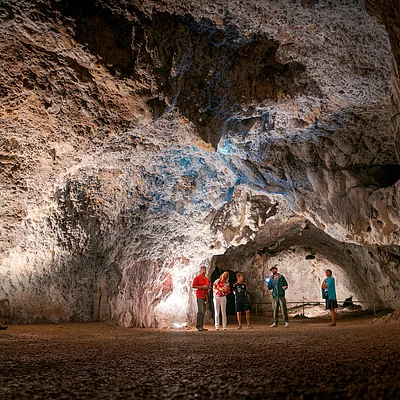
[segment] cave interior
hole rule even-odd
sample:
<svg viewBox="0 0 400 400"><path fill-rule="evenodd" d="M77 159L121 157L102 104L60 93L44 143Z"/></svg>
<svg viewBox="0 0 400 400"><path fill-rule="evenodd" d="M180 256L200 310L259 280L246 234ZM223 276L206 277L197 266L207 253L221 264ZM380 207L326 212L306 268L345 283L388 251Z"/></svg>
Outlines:
<svg viewBox="0 0 400 400"><path fill-rule="evenodd" d="M244 273L248 282L250 299L256 303L271 300L263 282L274 263L291 283L287 294L290 301L317 301L325 268L334 269L341 300L350 295L364 307L398 308L400 300L399 167L398 155L399 107L397 2L372 7L370 2L343 1L339 6L326 1L249 2L246 14L237 3L187 3L116 0L65 1L45 0L30 2L13 0L0 3L0 28L2 32L1 113L0 171L2 179L0 317L9 323L44 323L106 321L125 327L163 327L177 320L193 322L196 310L191 282L201 265L207 265L212 279L222 270Z"/></svg>

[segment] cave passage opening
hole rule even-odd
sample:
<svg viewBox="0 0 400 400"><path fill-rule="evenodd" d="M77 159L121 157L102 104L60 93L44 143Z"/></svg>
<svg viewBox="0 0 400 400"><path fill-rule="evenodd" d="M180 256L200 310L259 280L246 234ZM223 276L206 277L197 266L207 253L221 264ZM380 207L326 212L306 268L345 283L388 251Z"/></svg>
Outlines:
<svg viewBox="0 0 400 400"><path fill-rule="evenodd" d="M211 274L210 279L211 285L221 276L223 272L227 271L229 274L229 278L230 292L227 296L227 302L226 309L227 315L236 315L235 308L235 299L232 288L237 279L236 278L236 273L240 271L228 270L222 269L216 266ZM209 304L209 309L215 322L214 301L213 291L211 289L210 293Z"/></svg>
<svg viewBox="0 0 400 400"><path fill-rule="evenodd" d="M211 277L212 282L220 276L224 270L229 272L231 289L236 279L236 273L241 271L244 275L253 314L257 304L257 310L262 314L266 314L271 311L271 303L272 297L265 284L265 280L270 274L270 268L277 264L279 273L285 276L289 283L289 287L286 293L286 300L288 304L289 314L302 313L305 303L308 317L325 315L324 302L321 291L321 285L325 277L325 269L331 269L336 282L337 299L340 306L351 295L358 309L371 310L376 306L382 307L384 300L381 293L376 292L376 280L380 278L378 273L370 272L378 269L370 269L371 265L379 266L376 257L376 251L366 247L337 241L310 223L302 229L293 231L283 238L275 238L274 242L261 242L256 239L240 246L228 248L224 254L214 256L211 263L213 267ZM235 315L234 304L235 300L233 294L227 298L227 315ZM210 301L210 310L213 314L213 306ZM262 237L262 232L258 235Z"/></svg>

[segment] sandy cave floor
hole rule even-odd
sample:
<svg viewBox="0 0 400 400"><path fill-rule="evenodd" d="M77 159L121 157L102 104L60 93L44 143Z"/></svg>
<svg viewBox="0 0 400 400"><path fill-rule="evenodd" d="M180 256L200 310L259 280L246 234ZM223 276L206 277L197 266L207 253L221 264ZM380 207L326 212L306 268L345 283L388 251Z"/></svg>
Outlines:
<svg viewBox="0 0 400 400"><path fill-rule="evenodd" d="M19 326L10 326L8 330L0 332L1 365L0 382L0 399L84 399L88 398L107 399L138 398L223 399L253 399L266 398L311 399L341 398L350 399L381 399L400 398L400 323L370 324L370 318L343 318L336 327L329 327L327 319L292 320L290 328L269 329L270 318L258 317L253 319L254 329L237 331L234 319L230 317L228 330L215 332L209 324L209 332L117 328L105 323Z"/></svg>

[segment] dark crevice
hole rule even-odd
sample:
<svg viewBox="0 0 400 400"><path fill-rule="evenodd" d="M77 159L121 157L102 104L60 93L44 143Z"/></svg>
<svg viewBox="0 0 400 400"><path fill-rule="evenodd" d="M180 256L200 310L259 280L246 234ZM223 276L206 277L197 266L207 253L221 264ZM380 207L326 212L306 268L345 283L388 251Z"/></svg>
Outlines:
<svg viewBox="0 0 400 400"><path fill-rule="evenodd" d="M60 2L52 0L51 11L54 15L55 11L59 12L66 17L65 25L70 25L72 19L75 32L75 39L79 42L87 46L91 53L99 57L99 61L106 66L109 72L114 75L118 74L122 77L130 77L134 74L135 64L134 55L132 49L132 44L133 22L121 15L114 13L99 2L95 0L87 0L83 1L71 0ZM37 4L36 8L44 7L44 5Z"/></svg>
<svg viewBox="0 0 400 400"><path fill-rule="evenodd" d="M190 16L180 17L160 13L154 15L149 25L141 25L146 32L146 43L140 43L138 50L138 59L147 59L147 66L154 62L154 55L158 54L158 66L152 70L157 82L159 94L149 102L156 116L162 114L162 105L159 95L171 105L177 106L188 119L195 124L201 137L216 147L222 134L224 122L234 113L241 112L240 106L293 96L298 93L316 93L315 85L306 80L298 84L295 77L306 73L304 68L300 63L280 64L275 56L279 44L259 34L250 39L243 37L232 25L222 29L217 28L208 20L197 22ZM164 26L162 34L156 27ZM145 48L148 54L142 54Z"/></svg>
<svg viewBox="0 0 400 400"><path fill-rule="evenodd" d="M359 166L351 170L357 177L360 181L362 186L375 186L381 188L390 187L400 179L400 165L395 165L375 165Z"/></svg>
<svg viewBox="0 0 400 400"><path fill-rule="evenodd" d="M13 19L14 18L14 14L10 6L4 3L5 2L0 2L0 23L3 23Z"/></svg>

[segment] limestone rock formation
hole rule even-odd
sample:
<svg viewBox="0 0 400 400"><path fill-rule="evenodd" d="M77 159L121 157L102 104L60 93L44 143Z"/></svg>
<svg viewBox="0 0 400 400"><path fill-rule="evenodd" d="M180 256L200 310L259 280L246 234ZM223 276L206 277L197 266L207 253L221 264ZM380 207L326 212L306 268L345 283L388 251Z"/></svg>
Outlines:
<svg viewBox="0 0 400 400"><path fill-rule="evenodd" d="M337 272L340 295L354 294L358 300L397 308L400 302L400 193L400 169L395 151L399 152L399 32L394 15L400 14L400 5L381 2L374 8L357 0L326 1L204 1L66 0L14 1L0 2L0 98L0 174L1 178L0 231L0 316L14 323L108 320L123 326L163 326L175 321L192 321L195 310L194 295L190 285L201 264L245 271L253 288L253 301L268 300L262 281L275 261L292 283L291 300L315 300L324 268L329 266Z"/></svg>

